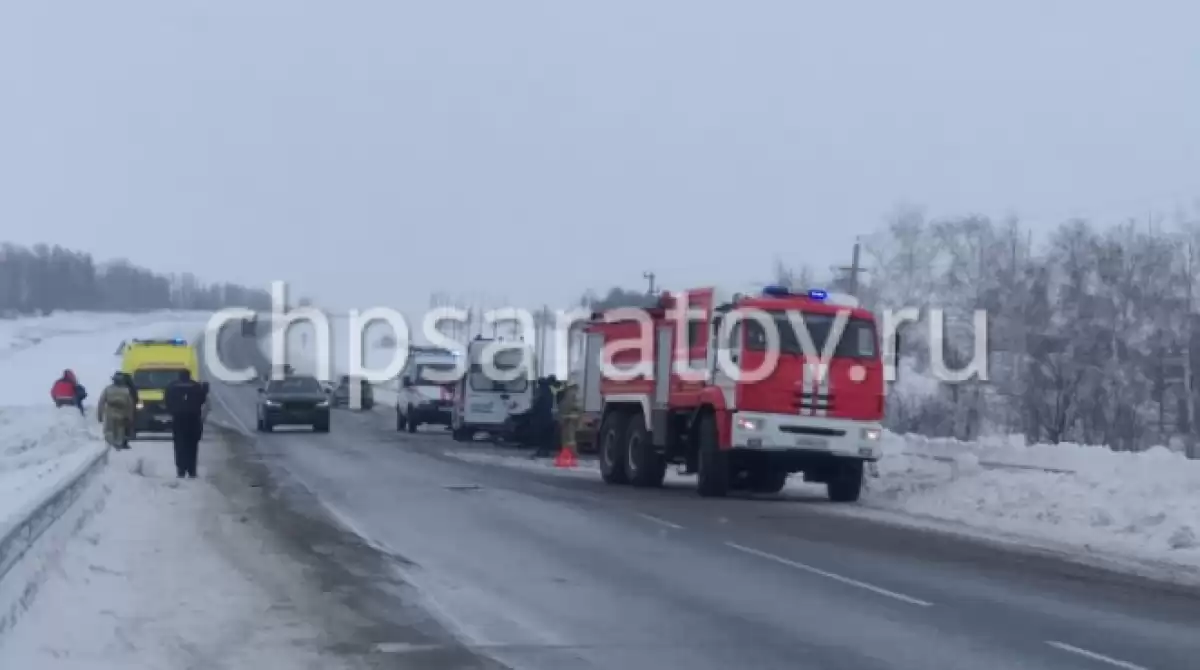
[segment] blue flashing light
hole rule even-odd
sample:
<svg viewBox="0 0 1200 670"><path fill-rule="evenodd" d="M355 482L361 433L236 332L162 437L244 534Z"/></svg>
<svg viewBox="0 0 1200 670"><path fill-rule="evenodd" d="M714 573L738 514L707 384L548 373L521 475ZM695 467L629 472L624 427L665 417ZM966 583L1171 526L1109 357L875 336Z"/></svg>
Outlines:
<svg viewBox="0 0 1200 670"><path fill-rule="evenodd" d="M819 289L812 289L807 292L808 297L813 300L819 301L823 301L827 299L828 295L827 291Z"/></svg>
<svg viewBox="0 0 1200 670"><path fill-rule="evenodd" d="M763 288L762 292L764 296L779 297L787 297L791 294L787 287L778 285L768 285Z"/></svg>
<svg viewBox="0 0 1200 670"><path fill-rule="evenodd" d="M176 337L171 340L172 344L179 346L183 346L187 343L185 339Z"/></svg>

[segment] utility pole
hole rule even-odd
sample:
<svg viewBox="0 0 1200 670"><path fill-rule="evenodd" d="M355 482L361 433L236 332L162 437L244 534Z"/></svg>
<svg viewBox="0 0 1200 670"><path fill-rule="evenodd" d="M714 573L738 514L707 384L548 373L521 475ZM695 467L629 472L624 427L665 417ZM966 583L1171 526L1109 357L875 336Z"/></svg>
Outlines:
<svg viewBox="0 0 1200 670"><path fill-rule="evenodd" d="M1188 433L1185 440L1185 455L1190 459L1196 458L1196 447L1194 437L1196 432L1195 421L1195 400L1193 394L1193 381L1191 361L1192 335L1192 321L1193 245L1189 239L1187 250L1186 304L1185 313L1186 323L1185 336L1186 340L1183 347L1184 382L1188 422Z"/></svg>
<svg viewBox="0 0 1200 670"><path fill-rule="evenodd" d="M643 277L647 279L649 284L647 295L655 295L655 279L656 277L655 273L651 271L643 272Z"/></svg>
<svg viewBox="0 0 1200 670"><path fill-rule="evenodd" d="M837 267L834 269L848 274L849 293L853 296L857 297L859 284L859 274L867 271L867 268L860 267L860 254L861 246L860 239L856 237L852 254L852 264L849 266L843 266Z"/></svg>

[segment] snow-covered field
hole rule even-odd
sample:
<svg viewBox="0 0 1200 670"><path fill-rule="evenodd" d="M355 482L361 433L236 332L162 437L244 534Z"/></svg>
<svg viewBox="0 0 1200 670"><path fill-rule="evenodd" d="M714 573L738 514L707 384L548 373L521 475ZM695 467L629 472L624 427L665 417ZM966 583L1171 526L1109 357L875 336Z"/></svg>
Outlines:
<svg viewBox="0 0 1200 670"><path fill-rule="evenodd" d="M5 383L0 385L0 407L17 406L47 406L50 387L66 368L72 369L89 392L88 405L95 399L121 363L117 351L121 341L135 338L178 337L193 339L204 329L208 314L181 312L154 312L140 315L63 313L39 318L0 320L0 361L5 373Z"/></svg>

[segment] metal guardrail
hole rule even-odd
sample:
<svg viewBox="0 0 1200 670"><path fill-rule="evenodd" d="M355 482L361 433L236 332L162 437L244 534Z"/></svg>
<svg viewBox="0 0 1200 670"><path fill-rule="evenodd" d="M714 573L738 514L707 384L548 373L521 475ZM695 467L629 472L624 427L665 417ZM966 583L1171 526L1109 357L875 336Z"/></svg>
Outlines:
<svg viewBox="0 0 1200 670"><path fill-rule="evenodd" d="M13 566L23 557L48 528L56 522L78 499L86 488L108 462L111 449L105 448L83 466L75 474L27 511L22 519L15 521L0 540L0 580L4 579Z"/></svg>

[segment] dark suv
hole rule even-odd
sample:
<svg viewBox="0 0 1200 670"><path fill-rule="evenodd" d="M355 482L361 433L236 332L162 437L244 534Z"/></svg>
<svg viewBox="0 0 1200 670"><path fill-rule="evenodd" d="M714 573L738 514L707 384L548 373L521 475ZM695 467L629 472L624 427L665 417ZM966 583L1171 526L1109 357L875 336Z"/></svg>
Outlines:
<svg viewBox="0 0 1200 670"><path fill-rule="evenodd" d="M349 376L342 376L337 387L334 390L331 397L332 404L336 407L348 407L350 403L351 380ZM367 379L360 379L359 382L361 390L361 407L365 410L371 410L374 404L373 391L373 386Z"/></svg>
<svg viewBox="0 0 1200 670"><path fill-rule="evenodd" d="M330 428L330 404L326 394L319 381L313 376L290 376L283 379L269 381L266 386L259 389L259 399L257 409L257 426L260 431L269 432L276 426L311 426L315 432L328 432Z"/></svg>

